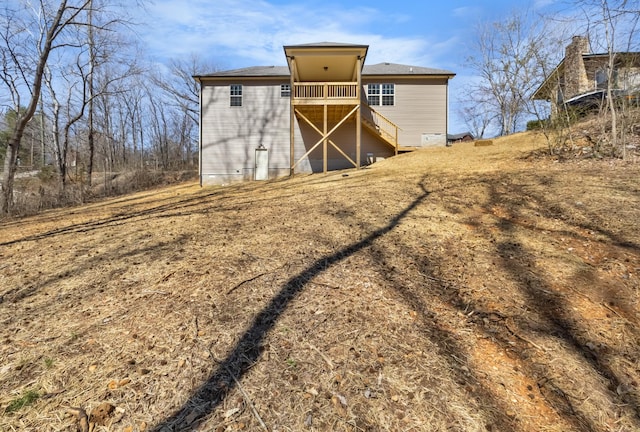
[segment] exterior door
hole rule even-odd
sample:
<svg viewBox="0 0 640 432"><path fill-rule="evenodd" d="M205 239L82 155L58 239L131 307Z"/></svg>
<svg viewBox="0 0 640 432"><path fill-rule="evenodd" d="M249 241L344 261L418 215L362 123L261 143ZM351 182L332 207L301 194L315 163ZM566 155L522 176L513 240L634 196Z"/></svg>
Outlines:
<svg viewBox="0 0 640 432"><path fill-rule="evenodd" d="M268 153L268 149L264 148L257 148L255 151L255 165L254 180L268 180L269 176L269 168Z"/></svg>

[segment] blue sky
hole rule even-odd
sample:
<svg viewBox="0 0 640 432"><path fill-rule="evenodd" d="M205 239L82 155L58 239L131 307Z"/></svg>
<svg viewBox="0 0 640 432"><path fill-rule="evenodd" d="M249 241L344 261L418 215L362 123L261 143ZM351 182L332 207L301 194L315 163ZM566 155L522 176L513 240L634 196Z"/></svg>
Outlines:
<svg viewBox="0 0 640 432"><path fill-rule="evenodd" d="M456 114L456 103L464 83L472 78L472 72L465 68L464 61L468 54L474 26L480 22L495 21L504 18L517 9L545 12L553 6L554 0L511 1L507 0L473 0L425 1L353 0L346 2L327 0L256 0L252 1L238 0L156 0L148 6L143 20L145 25L143 36L151 57L160 62L168 58L176 58L195 54L220 69L231 69L259 65L286 65L282 45L329 41L370 45L366 64L375 64L383 61L451 70L458 75L450 82L450 119L449 132L456 133L467 129Z"/></svg>

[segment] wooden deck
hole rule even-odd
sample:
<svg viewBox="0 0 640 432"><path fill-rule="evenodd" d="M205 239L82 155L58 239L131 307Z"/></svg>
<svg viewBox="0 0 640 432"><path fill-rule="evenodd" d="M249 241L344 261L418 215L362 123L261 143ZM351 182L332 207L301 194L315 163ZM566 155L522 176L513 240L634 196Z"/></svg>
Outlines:
<svg viewBox="0 0 640 432"><path fill-rule="evenodd" d="M293 173L296 165L316 148L322 145L324 165L323 171L327 172L327 153L328 145L332 146L357 168L361 167L360 154L360 126L364 127L376 136L383 142L393 148L396 155L401 151L410 151L414 149L400 146L398 140L399 127L394 123L362 100L360 86L357 82L294 82L291 95L292 113L292 125L294 114L301 121L305 122L318 133L319 139L303 157L297 160L291 159L291 172ZM356 154L357 158L355 162L330 139L333 132L342 124L349 121L356 121L356 141L357 145ZM290 135L293 137L293 128Z"/></svg>

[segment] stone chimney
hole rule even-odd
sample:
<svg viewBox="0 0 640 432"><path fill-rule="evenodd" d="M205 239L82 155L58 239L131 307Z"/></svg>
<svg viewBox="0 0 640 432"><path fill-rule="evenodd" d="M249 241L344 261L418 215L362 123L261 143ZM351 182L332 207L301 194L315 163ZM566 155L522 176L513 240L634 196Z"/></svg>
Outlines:
<svg viewBox="0 0 640 432"><path fill-rule="evenodd" d="M573 36L572 41L566 48L565 52L564 67L564 101L579 94L589 91L591 88L588 80L582 55L590 53L590 48L588 38L583 36Z"/></svg>

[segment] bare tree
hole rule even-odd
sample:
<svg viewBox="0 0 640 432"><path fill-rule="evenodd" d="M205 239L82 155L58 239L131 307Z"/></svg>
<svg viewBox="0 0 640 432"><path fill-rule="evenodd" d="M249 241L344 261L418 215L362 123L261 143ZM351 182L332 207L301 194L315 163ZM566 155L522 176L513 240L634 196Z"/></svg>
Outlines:
<svg viewBox="0 0 640 432"><path fill-rule="evenodd" d="M22 146L17 160L18 168L22 167L32 169L34 169L41 166L42 150L41 143L42 125L40 115L37 121L32 121L27 124L24 132L23 139L27 144L27 146ZM8 142L13 132L18 116L14 110L9 110L0 114L0 160L4 160Z"/></svg>
<svg viewBox="0 0 640 432"><path fill-rule="evenodd" d="M171 104L190 116L193 122L197 124L199 116L198 112L199 102L199 85L192 76L218 71L217 67L210 63L205 61L197 55L193 53L184 59L172 59L169 64L169 73L164 75L156 75L153 80L156 85L166 93Z"/></svg>
<svg viewBox="0 0 640 432"><path fill-rule="evenodd" d="M520 128L524 119L528 115L530 96L541 81L539 65L540 54L547 46L545 28L546 22L528 12L511 14L506 20L478 26L472 54L467 61L480 77L479 81L471 85L471 100L483 101L483 109L488 109L499 122L499 135L506 135L512 133Z"/></svg>
<svg viewBox="0 0 640 432"><path fill-rule="evenodd" d="M144 138L143 115L144 106L143 106L145 94L143 89L139 82L130 81L130 89L126 96L121 98L121 103L123 106L123 113L126 120L126 128L129 132L132 149L132 167L143 167L144 143Z"/></svg>
<svg viewBox="0 0 640 432"><path fill-rule="evenodd" d="M89 71L87 77L87 84L89 96L88 103L88 116L87 123L88 131L87 138L89 151L88 166L88 183L90 187L92 182L94 155L95 151L94 134L94 99L95 95L94 88L94 75L96 67L97 50L94 36L93 17L93 0L90 0L87 16L88 27L87 29L89 60Z"/></svg>
<svg viewBox="0 0 640 432"><path fill-rule="evenodd" d="M95 104L98 97L105 94L111 95L132 92L136 87L123 84L127 81L129 77L138 75L142 72L137 60L140 56L137 50L136 41L132 39L127 31L132 24L126 17L127 13L124 9L130 8L131 4L127 2L112 8L118 13L117 17L105 7L116 2L112 0L90 0L92 6L87 12L87 21L91 24L86 28L88 62L89 68L87 76L89 97L87 108L87 145L88 149L87 164L87 174L90 186L94 168L95 146L95 137L104 133L96 122L96 108ZM122 131L112 132L114 137L120 135ZM110 102L120 100L109 97ZM122 156L126 159L126 152L122 151ZM122 140L118 140L119 144L126 145Z"/></svg>
<svg viewBox="0 0 640 432"><path fill-rule="evenodd" d="M39 102L46 68L50 71L50 96L58 99L48 101L51 109L64 118L64 123L69 126L68 133L79 126L83 125L89 148L88 167L90 175L93 167L95 100L99 91L111 91L111 85L104 88L97 88L95 78L98 71L107 64L127 64L126 68L115 68L124 74L133 72L134 68L126 57L126 50L121 49L125 44L121 39L129 25L126 8L130 9L132 3L120 4L118 0L40 0L11 2L11 6L4 6L0 18L0 84L7 89L10 96L6 106L21 113L12 134L4 163L0 212L5 214L11 212L17 158L26 125L34 115ZM74 90L63 98L59 86L61 82L66 82L62 87ZM65 134L65 128L58 117L59 133ZM121 74L106 80L110 83L123 78ZM59 168L62 159L58 159Z"/></svg>
<svg viewBox="0 0 640 432"><path fill-rule="evenodd" d="M193 163L192 153L197 142L197 136L199 117L199 85L193 76L214 72L218 70L216 66L204 60L194 53L183 59L172 59L168 66L168 74L155 74L152 81L157 87L163 91L165 104L172 108L171 111L161 108L155 104L156 97L151 98L151 113L160 116L152 121L157 142L162 142L166 145L178 146L160 154L173 154L181 159L182 163L189 165ZM160 140L157 128L158 124L169 121L170 125L166 132L174 135L172 139Z"/></svg>
<svg viewBox="0 0 640 432"><path fill-rule="evenodd" d="M89 100L87 96L88 82L86 78L86 71L87 65L81 63L81 57L79 56L75 65L63 74L65 85L66 96L64 100L60 101L53 82L52 75L48 67L45 76L45 80L53 106L53 133L54 149L58 171L60 175L60 182L63 194L66 190L68 170L68 153L69 153L72 128L83 118ZM74 166L79 159L77 150L74 159Z"/></svg>
<svg viewBox="0 0 640 432"><path fill-rule="evenodd" d="M4 163L2 186L0 197L0 213L10 213L13 205L13 193L17 159L25 128L34 115L38 106L46 64L52 51L64 46L74 45L74 42L65 38L67 30L76 25L81 12L88 6L88 0L72 2L61 0L55 9L48 1L40 0L28 14L23 10L12 10L5 6L0 31L0 52L2 67L0 74L0 81L10 96L13 107L19 115L7 146L7 153ZM26 109L21 111L24 100Z"/></svg>
<svg viewBox="0 0 640 432"><path fill-rule="evenodd" d="M487 100L492 98L492 94L480 91L480 87L474 86L468 86L462 94L464 99L458 100L459 104L458 113L475 138L483 138L497 118L494 110L491 109L491 105Z"/></svg>
<svg viewBox="0 0 640 432"><path fill-rule="evenodd" d="M108 159L108 167L113 168L123 168L133 165L135 161L135 143L139 139L138 135L133 136L131 130L139 131L145 127L140 116L140 84L139 67L135 64L117 64L112 63L102 65L94 80L94 105L93 124L95 139L95 156L99 156L101 160ZM131 104L136 104L138 107L133 121L138 122L132 125L130 115L128 111Z"/></svg>

